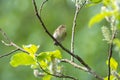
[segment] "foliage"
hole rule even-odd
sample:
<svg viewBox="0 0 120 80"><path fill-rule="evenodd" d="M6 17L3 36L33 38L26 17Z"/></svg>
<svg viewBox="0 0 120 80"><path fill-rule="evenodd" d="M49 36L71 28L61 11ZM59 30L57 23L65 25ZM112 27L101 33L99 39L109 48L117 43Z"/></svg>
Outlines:
<svg viewBox="0 0 120 80"><path fill-rule="evenodd" d="M110 65L112 72L111 70L110 80L119 80L119 76L118 78L119 74L118 72L117 74L118 62L113 58L111 58L110 61L111 65ZM104 78L104 80L108 80L108 76ZM108 59L106 62L107 66L108 64ZM117 75L118 75L118 76L117 77Z"/></svg>
<svg viewBox="0 0 120 80"><path fill-rule="evenodd" d="M13 55L10 62L11 66L15 67L22 66L31 66L32 69L37 69L41 68L45 70L49 73L49 72L52 73L54 72L51 67L53 64L53 60L57 60L61 59L62 57L60 51L58 50L46 52L42 52L38 54L36 54L36 53L38 49L40 47L32 44L29 45L24 45L23 48L24 50L28 52L29 53L21 52L17 53ZM46 74L45 76L44 74L43 80L49 80L51 79L51 75L47 74L44 72L42 72ZM58 69L56 67L60 67L61 66L56 65L59 63L56 61L55 65L57 66L55 67L54 68Z"/></svg>
<svg viewBox="0 0 120 80"><path fill-rule="evenodd" d="M110 66L112 70L117 70L118 65L117 61L113 58L111 58L110 61L111 65ZM106 63L108 66L108 61Z"/></svg>
<svg viewBox="0 0 120 80"><path fill-rule="evenodd" d="M117 46L115 47L119 47L120 45L119 45L120 43L118 38L115 38L116 34L116 32L119 28L120 26L117 24L120 24L120 20L119 16L120 18L120 14L119 11L120 13L120 8L119 6L120 2L117 0L103 0L98 3L102 2L101 3L104 5L101 7L101 12L97 14L91 19L89 23L89 27L92 27L94 24L99 23L104 19L109 23L109 26L104 26L100 29L102 29L102 33L104 37L104 40L108 42L110 45L111 48L113 43ZM110 51L109 55L111 55L111 56L108 56L108 57L110 60L110 66L108 66L108 68L110 67L109 73L110 71L110 76L108 76L104 78L104 80L108 80L109 77L111 78L109 80L118 80L120 79L119 74L117 71L118 66L118 62L113 58L111 57L112 55L112 54L110 50L109 53ZM106 62L107 66L109 64L109 60L107 60Z"/></svg>
<svg viewBox="0 0 120 80"><path fill-rule="evenodd" d="M110 17L115 18L116 21L119 21L120 17L119 19L120 16L119 11L119 4L118 6L119 2L118 0L103 0L101 1L103 5L101 8L101 12L96 15L91 19L89 23L89 27L92 27L94 24L99 22L103 20L104 19L106 19L107 21L111 20L109 19ZM118 3L118 4L117 5L117 3ZM118 22L118 24L119 24L119 23Z"/></svg>

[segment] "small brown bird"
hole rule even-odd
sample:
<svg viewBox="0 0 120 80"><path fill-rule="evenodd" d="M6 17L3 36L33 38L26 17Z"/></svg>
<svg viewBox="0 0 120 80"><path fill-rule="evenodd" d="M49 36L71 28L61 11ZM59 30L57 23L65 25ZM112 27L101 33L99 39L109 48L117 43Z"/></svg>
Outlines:
<svg viewBox="0 0 120 80"><path fill-rule="evenodd" d="M58 42L62 42L64 40L66 36L66 29L65 25L60 25L55 31L53 34L53 36ZM55 42L54 43L55 45L59 45Z"/></svg>

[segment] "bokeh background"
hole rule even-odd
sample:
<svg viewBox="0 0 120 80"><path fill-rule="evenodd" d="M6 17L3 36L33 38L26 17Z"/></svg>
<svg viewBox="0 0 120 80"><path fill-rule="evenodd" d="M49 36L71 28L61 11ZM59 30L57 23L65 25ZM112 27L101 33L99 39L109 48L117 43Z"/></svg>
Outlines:
<svg viewBox="0 0 120 80"><path fill-rule="evenodd" d="M70 55L69 55L60 48L53 45L53 41L44 31L35 15L33 7L32 0L0 0L0 28L2 28L7 34L11 40L20 46L29 44L33 44L40 45L40 47L39 52L48 51L52 51L58 49L60 50L64 58L70 59ZM106 21L102 21L101 24L97 24L92 27L93 28L88 28L88 23L92 17L96 14L100 12L100 8L101 4L100 4L90 7L86 7L82 8L79 14L77 21L76 33L75 38L75 53L83 58L88 65L92 67L92 69L102 76L105 77L107 73L107 64L106 66L107 52L108 46L106 42L102 40L103 38L101 31L102 24L107 25ZM67 27L67 36L65 40L62 44L67 48L70 49L71 33L72 23L74 15L75 10L74 3L70 0L49 0L44 7L43 11L42 12L42 17L48 29L51 33L61 24L65 24ZM11 55L0 59L0 80L41 80L41 78L36 78L34 77L32 69L31 70L29 66L27 67L22 66L15 68L13 68L9 63L10 59ZM79 70L68 64L63 63L64 69L64 73L67 74L74 76L80 80L97 80L92 75L80 70ZM13 47L8 47L3 44L0 41L0 55L2 55L14 49ZM43 0L36 0L38 7L39 8L42 1ZM4 39L2 35L0 33L0 40ZM62 79L56 78L52 80L60 80ZM66 80L70 80L68 79L63 79Z"/></svg>

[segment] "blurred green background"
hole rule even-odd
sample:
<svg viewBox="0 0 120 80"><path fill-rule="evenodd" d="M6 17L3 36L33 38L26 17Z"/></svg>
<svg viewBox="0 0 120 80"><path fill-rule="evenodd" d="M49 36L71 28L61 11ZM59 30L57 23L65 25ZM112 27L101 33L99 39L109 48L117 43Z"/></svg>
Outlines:
<svg viewBox="0 0 120 80"><path fill-rule="evenodd" d="M64 58L66 58L70 59L70 56L60 48L53 45L53 41L44 31L35 15L33 8L32 0L0 0L0 28L2 28L7 34L11 40L20 46L29 44L33 44L40 45L39 53L40 52L45 51L52 51L58 49L60 49ZM92 28L88 28L88 23L91 18L96 14L100 12L100 6L101 4L90 7L84 7L80 12L77 21L77 25L75 39L75 53L83 58L87 64L88 63L92 68L92 69L102 76L105 77L107 73L107 67L105 62L107 58L107 49L108 47L107 43L102 40L101 26L107 22L103 21L102 20L101 24L97 24L93 27ZM72 23L74 15L75 9L73 2L70 0L49 0L44 7L42 14L42 17L48 29L51 33L61 24L65 24L67 27L67 36L63 44L66 48L70 49L71 33ZM0 80L41 80L40 78L36 78L34 77L32 69L29 68L31 67L25 67L23 66L15 68L11 67L9 63L11 55L7 57L5 57L0 59ZM74 76L80 80L97 80L92 75L80 70L76 69L72 66L68 64L63 63L64 67L64 73L67 74ZM7 47L0 42L0 55L5 54L15 48L12 47ZM36 0L39 9L40 3L41 5L42 0ZM0 40L4 39L0 33ZM53 79L56 80L62 80L58 78ZM63 79L66 80L70 80L68 79Z"/></svg>

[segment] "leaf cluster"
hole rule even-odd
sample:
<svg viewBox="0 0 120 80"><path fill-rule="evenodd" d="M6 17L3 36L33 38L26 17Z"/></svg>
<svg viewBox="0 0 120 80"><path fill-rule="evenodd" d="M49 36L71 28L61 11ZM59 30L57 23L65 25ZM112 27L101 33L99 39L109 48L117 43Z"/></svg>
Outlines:
<svg viewBox="0 0 120 80"><path fill-rule="evenodd" d="M29 53L21 52L17 53L12 56L10 62L11 66L15 67L22 66L31 66L32 69L35 70L33 69L37 69L41 68L45 70L49 73L53 73L52 69L51 68L52 64L51 64L54 59L58 60L62 58L62 56L59 50L52 51L46 52L41 52L38 54L36 53L39 47L40 46L38 46L32 44L28 45L23 45L23 49L27 52ZM43 80L50 80L52 76L48 74L43 71L43 72L45 75L43 76ZM56 65L57 67L57 68L61 66Z"/></svg>

